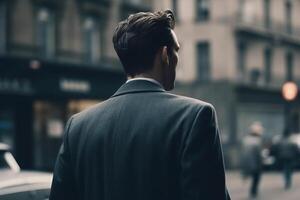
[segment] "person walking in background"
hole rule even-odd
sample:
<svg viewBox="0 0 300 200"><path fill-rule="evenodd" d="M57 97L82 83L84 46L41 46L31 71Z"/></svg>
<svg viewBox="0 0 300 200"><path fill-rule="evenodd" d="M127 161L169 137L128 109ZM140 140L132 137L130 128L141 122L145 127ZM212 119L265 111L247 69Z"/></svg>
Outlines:
<svg viewBox="0 0 300 200"><path fill-rule="evenodd" d="M298 148L297 146L292 140L287 129L284 132L282 140L281 139L278 145L278 158L280 162L282 165L284 181L284 187L286 190L291 188L292 184L292 176L294 165L294 163L298 155Z"/></svg>
<svg viewBox="0 0 300 200"><path fill-rule="evenodd" d="M103 199L110 200L231 200L226 188L223 158L215 108L210 104L199 100L175 95L167 92L174 88L179 47L176 35L174 31L175 19L171 10L156 12L143 12L131 15L117 26L113 38L113 44L129 80L110 98L104 102L71 117L67 124L62 145L56 162L50 196L50 200L72 199L89 200Z"/></svg>
<svg viewBox="0 0 300 200"><path fill-rule="evenodd" d="M257 195L262 172L262 141L261 137L263 132L263 128L260 122L254 122L250 127L250 131L248 135L245 137L242 143L241 165L243 176L247 177L251 177L251 184L249 194L251 198L255 198Z"/></svg>

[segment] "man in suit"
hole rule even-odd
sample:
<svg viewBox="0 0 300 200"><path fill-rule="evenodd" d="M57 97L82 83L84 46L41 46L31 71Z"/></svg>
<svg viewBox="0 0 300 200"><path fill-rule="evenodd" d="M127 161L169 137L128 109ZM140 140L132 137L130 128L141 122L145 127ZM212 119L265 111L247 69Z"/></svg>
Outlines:
<svg viewBox="0 0 300 200"><path fill-rule="evenodd" d="M149 12L130 15L128 19L119 23L113 37L114 46L129 80L110 98L102 103L75 115L68 121L61 148L56 163L51 191L50 200L71 199L94 200L98 199L111 200L222 200L230 199L226 189L223 159L215 110L211 104L195 99L174 95L166 92L174 88L175 77L179 46L174 30L175 20L172 12L168 10L161 12Z"/></svg>

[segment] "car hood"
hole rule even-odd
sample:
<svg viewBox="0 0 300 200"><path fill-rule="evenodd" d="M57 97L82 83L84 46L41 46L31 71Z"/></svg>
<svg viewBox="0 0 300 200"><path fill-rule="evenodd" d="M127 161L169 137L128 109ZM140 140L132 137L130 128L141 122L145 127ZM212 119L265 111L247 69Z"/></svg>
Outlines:
<svg viewBox="0 0 300 200"><path fill-rule="evenodd" d="M15 187L13 186L32 184L46 184L50 186L52 181L52 175L51 173L32 171L27 171L15 172L11 170L2 170L4 169L0 170L0 189L2 188Z"/></svg>

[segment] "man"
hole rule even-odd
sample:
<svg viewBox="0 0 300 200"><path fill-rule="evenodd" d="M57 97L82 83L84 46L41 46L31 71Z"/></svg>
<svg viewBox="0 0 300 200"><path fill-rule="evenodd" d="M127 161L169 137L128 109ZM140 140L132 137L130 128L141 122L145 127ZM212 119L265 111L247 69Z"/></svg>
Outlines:
<svg viewBox="0 0 300 200"><path fill-rule="evenodd" d="M178 56L179 45L174 30L175 22L173 13L168 10L163 12L152 12L132 14L124 21L120 22L114 33L113 39L114 47L121 61L128 78L127 82L110 98L106 101L74 116L68 122L62 146L60 150L55 168L50 200L65 199L79 199L92 200L96 199L113 200L190 200L194 199L209 200L221 200L230 199L226 189L223 161L215 110L211 105L202 101L171 94L165 91L174 88L175 75Z"/></svg>
<svg viewBox="0 0 300 200"><path fill-rule="evenodd" d="M249 192L250 197L255 198L257 197L258 191L262 170L262 150L263 146L262 143L262 139L261 137L264 129L259 121L253 123L250 127L250 131L248 135L244 138L242 145L241 166L243 173L244 177L250 176L252 180Z"/></svg>
<svg viewBox="0 0 300 200"><path fill-rule="evenodd" d="M297 144L292 141L292 136L290 133L289 129L285 129L283 134L283 138L279 141L278 146L278 159L282 165L282 169L284 180L284 186L285 190L286 190L290 189L292 185L292 181L293 169L295 164L295 160L297 160L298 154L298 149Z"/></svg>

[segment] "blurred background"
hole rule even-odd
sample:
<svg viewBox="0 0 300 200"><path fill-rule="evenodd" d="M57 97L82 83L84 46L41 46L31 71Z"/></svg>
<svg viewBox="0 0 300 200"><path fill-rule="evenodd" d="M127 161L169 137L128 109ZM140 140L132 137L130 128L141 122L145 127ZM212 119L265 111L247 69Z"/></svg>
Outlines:
<svg viewBox="0 0 300 200"><path fill-rule="evenodd" d="M177 19L176 33L181 47L175 88L174 93L207 101L213 104L217 111L227 173L228 185L233 199L245 199L248 194L249 181L242 179L239 172L242 143L253 123L259 123L263 128L262 145L263 168L265 172L260 183L261 199L298 199L300 193L295 189L300 188L300 176L296 172L293 182L293 188L288 191L283 190L283 179L281 174L282 164L277 156L276 147L284 135L289 135L290 140L300 149L299 129L300 125L300 100L297 95L300 79L300 0L0 0L0 143L10 145L7 151L11 151L22 170L52 171L61 142L65 124L70 116L86 108L109 98L126 79L112 45L112 37L114 29L118 22L126 18L129 14L141 11L152 11L170 9L174 11ZM295 169L300 166L299 156L295 156Z"/></svg>

